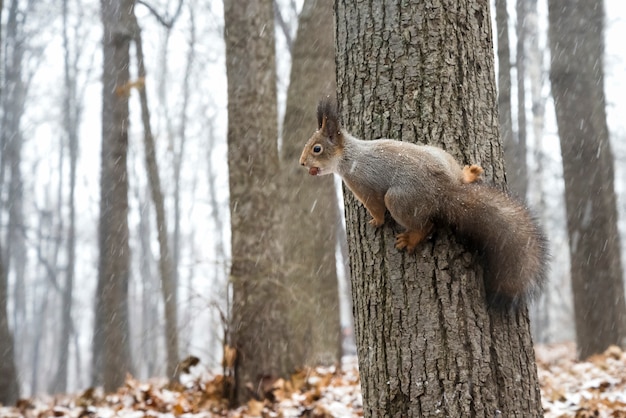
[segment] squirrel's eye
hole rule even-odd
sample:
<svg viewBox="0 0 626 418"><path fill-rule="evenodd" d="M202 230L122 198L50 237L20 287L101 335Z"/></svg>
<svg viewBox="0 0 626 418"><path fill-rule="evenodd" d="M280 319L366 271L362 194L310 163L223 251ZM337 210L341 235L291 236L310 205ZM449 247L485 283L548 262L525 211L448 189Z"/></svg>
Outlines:
<svg viewBox="0 0 626 418"><path fill-rule="evenodd" d="M315 145L314 145L312 149L314 154L319 154L321 153L323 149L321 145L317 144Z"/></svg>

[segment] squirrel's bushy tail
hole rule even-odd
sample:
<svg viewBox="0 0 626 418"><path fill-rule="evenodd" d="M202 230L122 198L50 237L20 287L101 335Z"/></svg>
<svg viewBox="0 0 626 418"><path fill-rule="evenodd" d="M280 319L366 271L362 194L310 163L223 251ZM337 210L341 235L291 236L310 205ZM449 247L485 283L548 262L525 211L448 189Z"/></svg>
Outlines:
<svg viewBox="0 0 626 418"><path fill-rule="evenodd" d="M486 290L490 303L497 306L516 306L520 300L528 299L538 294L545 280L548 258L547 240L538 224L526 207L499 190L482 184L471 183L462 185L451 199L442 202L443 217L452 227L457 229L460 235L471 241L482 255Z"/></svg>

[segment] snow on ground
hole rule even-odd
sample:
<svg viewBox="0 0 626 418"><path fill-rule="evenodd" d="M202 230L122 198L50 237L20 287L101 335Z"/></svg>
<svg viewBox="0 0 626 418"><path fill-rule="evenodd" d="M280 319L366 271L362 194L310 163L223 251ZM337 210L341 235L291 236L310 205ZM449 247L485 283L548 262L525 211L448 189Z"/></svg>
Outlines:
<svg viewBox="0 0 626 418"><path fill-rule="evenodd" d="M20 400L16 407L0 407L0 418L86 417L109 418L138 418L143 417L166 418L198 418L221 417L237 418L258 417L312 417L319 418L342 417L361 417L363 413L356 359L348 358L339 370L334 367L306 369L293 375L289 380L279 379L271 382L267 393L273 401L250 401L246 406L230 410L222 396L224 376L202 373L187 375L180 386L168 388L164 381L139 382L131 378L114 394L105 395L101 390L88 389L80 395ZM626 354L618 347L610 347L606 352L583 361L575 361L575 347L573 343L536 346L536 355L544 409L546 418L626 417Z"/></svg>

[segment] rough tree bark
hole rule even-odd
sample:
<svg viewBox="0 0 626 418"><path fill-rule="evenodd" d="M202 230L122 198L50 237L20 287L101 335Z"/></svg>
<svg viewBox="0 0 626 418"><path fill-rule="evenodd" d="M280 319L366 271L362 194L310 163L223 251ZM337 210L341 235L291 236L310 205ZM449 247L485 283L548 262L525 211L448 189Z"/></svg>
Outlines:
<svg viewBox="0 0 626 418"><path fill-rule="evenodd" d="M581 358L604 351L611 343L624 347L626 339L626 306L624 298L623 272L620 257L620 245L617 227L618 217L614 187L614 165L606 119L603 72L604 43L603 38L604 10L602 0L574 0L566 2L550 0L548 4L549 14L549 38L551 53L550 77L561 146L565 184L565 196L570 250L572 287L573 291L578 353Z"/></svg>
<svg viewBox="0 0 626 418"><path fill-rule="evenodd" d="M237 351L235 366L235 395L239 403L245 401L253 394L263 396L265 379L272 376L285 376L294 369L289 346L286 287L277 268L280 264L279 224L278 211L279 198L275 176L278 172L277 128L276 75L274 43L273 9L271 0L226 0L224 4L225 22L226 60L228 84L228 152L232 253L231 280L233 292L231 334L231 343Z"/></svg>
<svg viewBox="0 0 626 418"><path fill-rule="evenodd" d="M345 196L350 252L355 325L365 417L482 416L543 416L527 309L507 312L487 309L483 288L482 270L476 257L466 251L447 230L436 230L433 240L424 242L413 257L394 249L394 233L398 229L391 221L378 231L367 224L366 210L348 192ZM498 126L489 4L487 0L379 1L345 1L337 3L337 78L341 115L347 131L366 139L381 137L438 145L449 151L462 163L478 163L485 168L487 178L502 187L505 182Z"/></svg>
<svg viewBox="0 0 626 418"><path fill-rule="evenodd" d="M333 23L333 0L306 0L300 13L297 35L293 46L291 75L287 96L281 153L282 190L286 191L283 206L281 242L284 246L285 274L297 300L292 300L289 316L294 332L299 333L292 342L291 349L295 354L295 361L300 365L335 364L341 360L341 335L339 316L339 298L335 257L336 229L339 223L334 180L331 176L313 180L306 177L298 163L303 144L311 133L310 125L311 113L320 98L328 95L335 96L335 74Z"/></svg>
<svg viewBox="0 0 626 418"><path fill-rule="evenodd" d="M128 212L128 179L127 164L129 109L128 105L129 67L129 48L133 34L133 17L134 0L101 1L101 17L104 29L103 38L103 89L100 210L99 229L99 258L94 335L93 341L92 376L93 384L103 384L105 391L112 391L123 384L127 373L131 371L128 311L128 287L130 274Z"/></svg>

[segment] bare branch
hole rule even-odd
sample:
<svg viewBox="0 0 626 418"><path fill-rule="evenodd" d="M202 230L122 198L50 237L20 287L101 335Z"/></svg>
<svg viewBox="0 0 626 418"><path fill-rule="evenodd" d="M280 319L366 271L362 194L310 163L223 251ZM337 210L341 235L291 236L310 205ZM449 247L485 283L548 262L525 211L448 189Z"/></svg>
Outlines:
<svg viewBox="0 0 626 418"><path fill-rule="evenodd" d="M293 40L292 38L290 28L283 18L280 8L277 2L278 1L274 1L274 15L275 19L282 31L285 38L288 49L291 55L292 51Z"/></svg>
<svg viewBox="0 0 626 418"><path fill-rule="evenodd" d="M167 16L162 16L154 7L144 0L137 0L137 3L142 5L147 8L150 13L165 27L168 29L172 29L173 26L181 13L183 2L185 0L179 0L178 6L174 15L170 17L166 15Z"/></svg>

